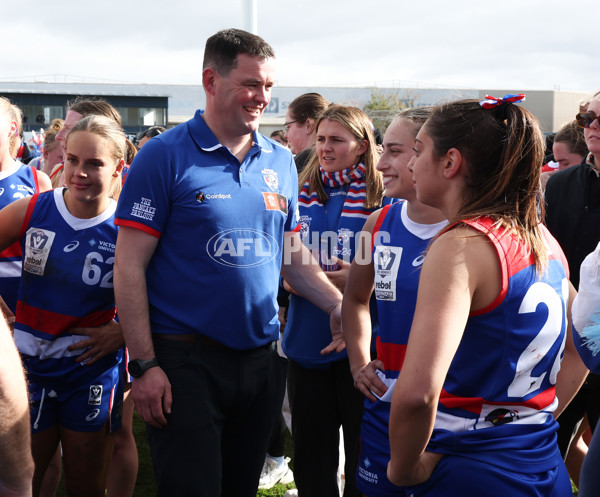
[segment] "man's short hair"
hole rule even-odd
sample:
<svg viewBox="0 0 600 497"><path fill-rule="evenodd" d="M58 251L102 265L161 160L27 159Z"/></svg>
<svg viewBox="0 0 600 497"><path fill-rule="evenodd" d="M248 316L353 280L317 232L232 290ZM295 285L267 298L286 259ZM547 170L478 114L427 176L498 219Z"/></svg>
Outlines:
<svg viewBox="0 0 600 497"><path fill-rule="evenodd" d="M232 29L221 30L209 38L206 43L203 65L203 70L209 67L213 68L220 76L227 76L237 65L237 58L239 54L245 54L263 59L275 58L275 53L273 49L265 40L258 36L242 30Z"/></svg>

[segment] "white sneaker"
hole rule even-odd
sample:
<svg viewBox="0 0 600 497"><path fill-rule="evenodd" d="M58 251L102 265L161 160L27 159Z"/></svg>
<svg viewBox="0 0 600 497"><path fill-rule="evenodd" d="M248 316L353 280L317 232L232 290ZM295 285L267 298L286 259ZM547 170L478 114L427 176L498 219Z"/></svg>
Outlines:
<svg viewBox="0 0 600 497"><path fill-rule="evenodd" d="M290 458L286 457L281 465L278 466L276 461L267 455L264 463L259 482L258 489L269 489L278 483L285 484L293 482L293 474L288 465Z"/></svg>
<svg viewBox="0 0 600 497"><path fill-rule="evenodd" d="M283 497L298 497L298 490L296 489L290 489L286 491Z"/></svg>

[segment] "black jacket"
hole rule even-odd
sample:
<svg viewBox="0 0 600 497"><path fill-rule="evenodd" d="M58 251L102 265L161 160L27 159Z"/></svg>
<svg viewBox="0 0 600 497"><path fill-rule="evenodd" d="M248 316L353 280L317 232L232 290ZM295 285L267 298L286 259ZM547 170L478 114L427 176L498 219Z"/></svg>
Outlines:
<svg viewBox="0 0 600 497"><path fill-rule="evenodd" d="M553 174L548 181L545 194L546 208L545 224L562 247L568 261L571 275L571 281L576 288L578 287L580 266L584 258L594 250L600 240L600 177L593 167L591 163L584 159L581 164Z"/></svg>

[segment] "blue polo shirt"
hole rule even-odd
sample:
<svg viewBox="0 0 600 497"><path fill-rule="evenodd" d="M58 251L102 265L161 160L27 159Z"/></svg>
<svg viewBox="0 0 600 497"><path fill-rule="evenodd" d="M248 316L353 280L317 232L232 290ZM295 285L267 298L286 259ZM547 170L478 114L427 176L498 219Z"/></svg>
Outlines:
<svg viewBox="0 0 600 497"><path fill-rule="evenodd" d="M253 145L241 164L227 148L220 144L202 118L202 112L198 111L194 118L156 137L144 146L134 160L118 204L115 224L140 229L160 239L146 272L151 325L153 333L174 334L199 333L237 350L254 348L279 338L277 295L278 281L282 259L284 232L299 229L297 218L297 172L291 153L258 133L253 133Z"/></svg>

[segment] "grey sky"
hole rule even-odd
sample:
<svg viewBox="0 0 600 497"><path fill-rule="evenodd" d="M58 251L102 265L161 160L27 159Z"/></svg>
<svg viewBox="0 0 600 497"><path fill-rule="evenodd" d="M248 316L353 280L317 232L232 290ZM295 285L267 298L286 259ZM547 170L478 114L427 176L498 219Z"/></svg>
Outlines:
<svg viewBox="0 0 600 497"><path fill-rule="evenodd" d="M258 31L277 52L277 81L280 86L419 86L533 89L559 89L569 91L592 91L600 87L600 67L594 27L600 7L593 0L508 0L485 3L480 0L382 0L374 2L351 0L336 2L329 0L258 0ZM5 43L0 53L0 80L31 80L40 75L62 75L96 81L143 83L200 84L202 55L206 37L225 27L245 27L243 0L194 1L190 0L146 0L139 2L124 0L78 1L72 0L34 1L28 3L4 2L0 25Z"/></svg>

